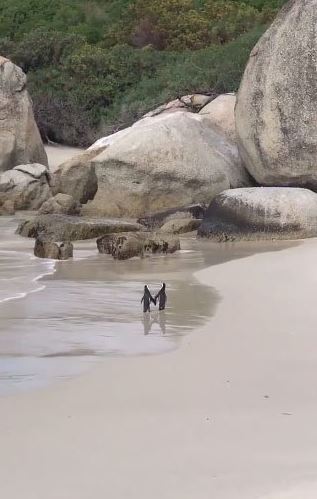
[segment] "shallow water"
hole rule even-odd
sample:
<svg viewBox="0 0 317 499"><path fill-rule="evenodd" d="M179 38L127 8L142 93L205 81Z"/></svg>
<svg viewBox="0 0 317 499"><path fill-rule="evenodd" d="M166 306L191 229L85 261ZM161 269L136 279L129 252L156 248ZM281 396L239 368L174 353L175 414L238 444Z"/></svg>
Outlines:
<svg viewBox="0 0 317 499"><path fill-rule="evenodd" d="M250 245L220 245L198 242L193 238L182 240L182 251L173 255L118 262L106 255L98 255L95 242L76 242L74 259L66 262L55 262L36 259L31 255L34 241L13 235L17 222L15 217L1 217L0 222L0 301L0 377L0 395L45 385L59 379L64 379L76 375L110 355L140 355L161 354L177 348L183 336L202 325L214 314L220 298L216 290L200 284L193 276L193 272L211 265L250 254L256 250L278 249L287 243L257 247ZM159 312L154 307L150 314L143 314L140 301L144 284L148 284L154 295L163 280L167 283L168 301L166 312Z"/></svg>

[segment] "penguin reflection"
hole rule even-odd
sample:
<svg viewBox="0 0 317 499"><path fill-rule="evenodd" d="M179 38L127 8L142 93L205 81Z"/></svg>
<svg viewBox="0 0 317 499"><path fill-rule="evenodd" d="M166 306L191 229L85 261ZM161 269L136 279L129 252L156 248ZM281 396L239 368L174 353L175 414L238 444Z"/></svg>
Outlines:
<svg viewBox="0 0 317 499"><path fill-rule="evenodd" d="M153 325L156 324L159 326L162 335L166 335L166 317L165 312L160 312L162 313L155 313L151 315L149 314L145 314L143 315L143 319L144 335L148 335L151 331Z"/></svg>

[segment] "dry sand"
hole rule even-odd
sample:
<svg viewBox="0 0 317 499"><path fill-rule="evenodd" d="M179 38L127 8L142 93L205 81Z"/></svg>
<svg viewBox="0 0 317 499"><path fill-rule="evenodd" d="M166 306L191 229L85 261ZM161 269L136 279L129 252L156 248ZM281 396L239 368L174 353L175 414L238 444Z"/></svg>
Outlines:
<svg viewBox="0 0 317 499"><path fill-rule="evenodd" d="M68 146L64 146L57 144L55 145L46 145L45 148L48 157L49 167L53 172L56 168L56 167L69 159L81 153L83 149Z"/></svg>
<svg viewBox="0 0 317 499"><path fill-rule="evenodd" d="M1 496L5 499L308 499L317 498L317 350L316 346L317 324L316 294L317 282L317 240L309 240L298 246L272 253L264 253L218 265L197 273L201 281L216 288L222 298L215 316L197 333L185 337L181 348L168 354L133 358L109 358L90 373L48 389L0 399L0 425L1 429L0 472Z"/></svg>

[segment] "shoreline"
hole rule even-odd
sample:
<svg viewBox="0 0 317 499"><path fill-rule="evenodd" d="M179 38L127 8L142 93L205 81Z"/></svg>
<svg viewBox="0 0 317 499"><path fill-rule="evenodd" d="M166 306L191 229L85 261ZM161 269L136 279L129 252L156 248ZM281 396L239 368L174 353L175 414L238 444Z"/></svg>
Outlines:
<svg viewBox="0 0 317 499"><path fill-rule="evenodd" d="M176 349L188 334L193 334L215 313L219 298L216 292L209 287L200 284L192 275L198 270L221 262L243 257L256 252L281 249L297 243L282 243L222 245L199 241L191 237L182 237L182 250L173 255L117 262L106 256L97 254L95 241L76 241L73 259L63 262L53 262L32 257L34 240L13 234L13 229L20 215L4 220L0 247L3 251L18 249L17 255L21 255L31 265L33 274L26 273L15 256L17 268L4 261L4 282L8 282L8 291L3 289L2 295L6 297L11 291L11 297L1 304L0 333L0 397L29 390L38 389L81 374L94 367L95 363L104 362L108 357L158 355ZM165 313L161 314L154 308L149 316L143 314L139 305L144 282L158 290L162 280L168 283L169 304ZM10 279L10 272L5 270L9 264L17 276ZM38 284L34 285L34 272L41 273L35 277ZM28 290L22 297L22 289Z"/></svg>
<svg viewBox="0 0 317 499"><path fill-rule="evenodd" d="M184 338L180 348L159 356L107 359L87 374L40 391L1 398L0 423L4 431L0 456L0 476L5 499L33 499L44 496L48 499L65 498L85 499L91 497L101 499L107 495L113 499L144 499L150 496L156 499L209 499L213 497L220 499L311 499L316 496L317 434L314 430L317 413L317 399L313 381L317 374L317 355L313 349L316 319L314 289L317 284L317 272L314 268L317 240L309 240L280 252L262 253L211 267L195 275L217 289L223 299L208 324Z"/></svg>

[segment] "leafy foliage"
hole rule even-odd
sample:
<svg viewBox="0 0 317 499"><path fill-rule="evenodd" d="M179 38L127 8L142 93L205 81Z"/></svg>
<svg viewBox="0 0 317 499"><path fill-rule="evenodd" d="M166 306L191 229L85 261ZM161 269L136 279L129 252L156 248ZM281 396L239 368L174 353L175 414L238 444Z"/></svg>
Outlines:
<svg viewBox="0 0 317 499"><path fill-rule="evenodd" d="M101 135L127 125L145 112L168 99L190 92L219 92L236 90L251 49L285 0L77 0L0 0L0 53L10 58L27 72L36 115L43 137L70 144L87 145Z"/></svg>

